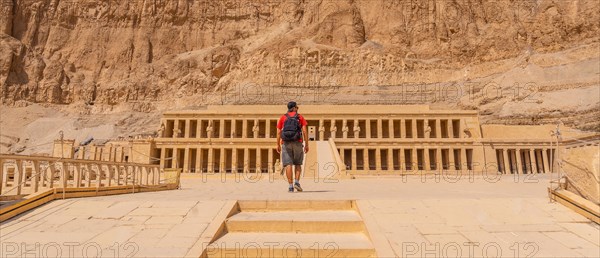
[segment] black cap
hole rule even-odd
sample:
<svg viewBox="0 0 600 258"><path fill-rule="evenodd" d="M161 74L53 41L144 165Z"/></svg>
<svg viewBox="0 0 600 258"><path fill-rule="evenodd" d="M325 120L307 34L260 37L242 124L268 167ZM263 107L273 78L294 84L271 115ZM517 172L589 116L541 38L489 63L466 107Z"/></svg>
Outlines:
<svg viewBox="0 0 600 258"><path fill-rule="evenodd" d="M290 110L295 107L297 107L297 103L293 101L292 101L287 104L288 110Z"/></svg>

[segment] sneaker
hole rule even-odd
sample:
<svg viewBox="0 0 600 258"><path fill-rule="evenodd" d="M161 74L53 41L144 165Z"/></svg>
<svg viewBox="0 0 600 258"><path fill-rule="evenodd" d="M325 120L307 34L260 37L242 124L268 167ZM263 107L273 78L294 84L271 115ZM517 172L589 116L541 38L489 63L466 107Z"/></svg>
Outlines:
<svg viewBox="0 0 600 258"><path fill-rule="evenodd" d="M295 183L294 186L294 187L297 191L302 192L303 190L299 183Z"/></svg>
<svg viewBox="0 0 600 258"><path fill-rule="evenodd" d="M289 188L288 192L293 193L294 191L294 187L289 187Z"/></svg>

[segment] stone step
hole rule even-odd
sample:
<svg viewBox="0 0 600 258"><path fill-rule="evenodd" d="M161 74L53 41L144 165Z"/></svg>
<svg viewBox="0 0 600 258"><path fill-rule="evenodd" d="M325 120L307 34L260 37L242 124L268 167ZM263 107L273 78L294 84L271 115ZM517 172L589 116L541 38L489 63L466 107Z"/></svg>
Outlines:
<svg viewBox="0 0 600 258"><path fill-rule="evenodd" d="M373 246L368 238L363 233L316 234L310 233L303 234L288 233L228 233L207 247L206 251L207 257L375 257L376 254Z"/></svg>
<svg viewBox="0 0 600 258"><path fill-rule="evenodd" d="M242 200L238 202L240 211L299 211L303 210L310 211L337 210L355 210L356 204L350 200Z"/></svg>
<svg viewBox="0 0 600 258"><path fill-rule="evenodd" d="M338 210L336 211L283 211L261 212L241 212L229 218L226 223L228 232L285 232L308 233L345 232L364 232L364 225L361 218L357 212L350 210Z"/></svg>

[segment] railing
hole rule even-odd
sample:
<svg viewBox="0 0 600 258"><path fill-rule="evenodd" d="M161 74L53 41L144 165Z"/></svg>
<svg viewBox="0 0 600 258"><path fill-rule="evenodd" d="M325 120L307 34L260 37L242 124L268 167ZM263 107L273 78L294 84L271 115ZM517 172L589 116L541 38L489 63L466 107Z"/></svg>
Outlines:
<svg viewBox="0 0 600 258"><path fill-rule="evenodd" d="M160 166L154 165L127 163L120 163L105 161L82 160L47 157L0 154L0 196L5 196L30 194L42 190L54 188L62 188L99 187L129 185L160 185Z"/></svg>
<svg viewBox="0 0 600 258"><path fill-rule="evenodd" d="M120 163L105 161L83 160L48 157L13 155L0 154L0 222L5 221L24 212L56 199L74 198L143 192L169 190L180 188L180 171L161 172L158 165L126 163Z"/></svg>

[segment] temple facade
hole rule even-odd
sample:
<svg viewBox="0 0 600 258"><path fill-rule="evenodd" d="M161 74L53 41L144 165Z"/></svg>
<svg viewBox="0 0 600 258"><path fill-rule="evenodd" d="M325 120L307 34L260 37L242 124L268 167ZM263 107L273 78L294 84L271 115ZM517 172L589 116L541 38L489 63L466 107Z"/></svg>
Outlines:
<svg viewBox="0 0 600 258"><path fill-rule="evenodd" d="M323 169L332 166L336 173L347 175L362 174L426 173L444 171L490 172L508 174L546 173L551 171L556 153L556 146L550 133L554 126L524 126L480 125L477 111L433 110L429 106L375 105L300 105L299 113L303 115L308 122L309 143L311 148L305 159L305 166ZM164 169L182 169L182 173L274 173L280 169L280 155L276 151L277 120L286 112L285 106L208 106L200 110L168 112L163 114L156 137L141 139L110 141L101 146L81 146L73 155L80 158L158 164Z"/></svg>

